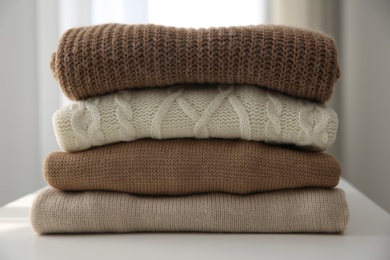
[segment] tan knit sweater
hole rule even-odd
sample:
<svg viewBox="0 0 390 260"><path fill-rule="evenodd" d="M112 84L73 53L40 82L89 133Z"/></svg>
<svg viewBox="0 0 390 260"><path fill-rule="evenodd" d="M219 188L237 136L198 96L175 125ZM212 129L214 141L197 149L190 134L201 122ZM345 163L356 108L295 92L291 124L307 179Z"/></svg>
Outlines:
<svg viewBox="0 0 390 260"><path fill-rule="evenodd" d="M85 150L95 146L99 146L122 141L131 141L143 138L165 139L174 138L210 138L239 139L259 141L264 141L271 143L292 144L314 150L323 150L331 145L336 137L338 120L336 114L331 108L321 104L297 99L250 85L235 86L202 86L159 88L128 90L75 102L57 111L52 118L58 143L63 150L70 152Z"/></svg>
<svg viewBox="0 0 390 260"><path fill-rule="evenodd" d="M269 25L221 28L197 29L188 29L150 25L105 24L96 26L70 29L63 34L56 51L52 56L51 66L54 76L59 82L66 96L73 100L79 100L127 88L144 87L157 87L183 83L253 84L281 92L299 98L320 102L324 102L330 98L333 86L340 75L335 42L328 36L321 33L292 27Z"/></svg>
<svg viewBox="0 0 390 260"><path fill-rule="evenodd" d="M193 139L183 139L161 140L144 139L129 143L119 143L96 148L77 153L53 152L46 157L44 167L44 175L49 185L62 190L98 190L119 191L140 194L154 195L158 194L173 195L208 192L224 192L242 194L290 188L309 187L321 187L330 188L337 185L341 174L341 167L335 158L324 153L317 153L301 151L264 144L260 142L212 139L197 140Z"/></svg>
<svg viewBox="0 0 390 260"><path fill-rule="evenodd" d="M300 232L324 232L328 233L341 232L346 229L349 214L343 190L337 189L294 189L241 196L222 193L213 193L176 197L159 197L137 196L126 193L96 191L76 192L66 192L48 188L39 194L32 205L31 214L31 221L34 230L39 233L92 233L115 232L178 232L182 231L221 232L258 232L277 233Z"/></svg>

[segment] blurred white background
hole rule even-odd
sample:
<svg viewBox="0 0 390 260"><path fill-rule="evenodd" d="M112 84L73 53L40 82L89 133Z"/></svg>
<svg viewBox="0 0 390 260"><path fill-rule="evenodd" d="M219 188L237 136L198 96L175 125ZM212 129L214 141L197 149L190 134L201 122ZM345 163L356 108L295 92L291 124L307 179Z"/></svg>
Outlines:
<svg viewBox="0 0 390 260"><path fill-rule="evenodd" d="M126 23L151 23L184 27L208 27L270 23L292 25L320 30L332 36L338 44L342 76L335 87L335 92L329 105L333 107L339 115L340 122L337 142L328 150L339 159L343 167L343 176L390 213L390 119L389 115L390 109L390 52L388 48L390 44L390 1L383 0L212 0L180 1L176 0L0 0L0 72L1 88L3 100L0 104L0 206L46 185L42 175L42 162L47 153L58 149L51 123L51 115L67 102L50 72L49 63L51 55L56 49L59 38L67 28L111 22Z"/></svg>

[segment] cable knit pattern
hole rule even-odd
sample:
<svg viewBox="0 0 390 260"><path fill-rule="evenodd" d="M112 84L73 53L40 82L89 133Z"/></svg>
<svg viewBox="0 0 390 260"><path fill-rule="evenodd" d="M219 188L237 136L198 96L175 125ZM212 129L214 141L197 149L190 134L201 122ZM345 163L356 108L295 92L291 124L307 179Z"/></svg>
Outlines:
<svg viewBox="0 0 390 260"><path fill-rule="evenodd" d="M115 101L117 105L116 115L119 123L119 133L122 141L130 141L135 139L136 133L135 135L135 130L131 122L133 113L131 106L130 107L131 93L129 92L123 92L122 95L115 95Z"/></svg>
<svg viewBox="0 0 390 260"><path fill-rule="evenodd" d="M337 117L334 111L323 104L308 102L302 102L296 99L249 85L241 85L237 87L231 86L198 86L186 87L158 88L143 90L129 90L76 102L57 111L53 117L55 131L58 142L63 150L70 152L79 151L106 144L152 137L157 139L180 138L216 138L239 139L291 144L315 150L323 150L332 144L336 137L337 125Z"/></svg>
<svg viewBox="0 0 390 260"><path fill-rule="evenodd" d="M251 84L263 87L296 97L318 102L325 102L331 97L333 86L340 75L335 42L328 36L319 32L298 28L276 25L266 25L201 29L189 29L150 25L105 24L94 26L70 29L63 34L56 52L52 55L51 68L54 76L59 82L65 95L72 100L80 100L129 88L150 87L164 87L176 84L193 83L236 84Z"/></svg>
<svg viewBox="0 0 390 260"><path fill-rule="evenodd" d="M280 136L281 132L281 126L280 119L283 106L281 102L278 98L274 97L275 94L271 94L267 91L267 105L266 110L268 119L266 126L266 136L265 141L271 141L276 139Z"/></svg>
<svg viewBox="0 0 390 260"><path fill-rule="evenodd" d="M317 232L333 233L345 231L347 225L349 214L344 192L339 189L293 189L280 191L259 193L244 196L221 193L212 193L173 197L155 196L138 196L127 193L96 191L66 192L49 188L42 191L34 201L30 213L33 229L39 234L56 233L95 233L116 232L120 233L131 232L249 232L262 233Z"/></svg>
<svg viewBox="0 0 390 260"><path fill-rule="evenodd" d="M322 143L328 142L328 135L325 129L331 119L331 117L328 112L322 107L313 105L303 101L299 101L304 103L303 108L300 112L299 119L299 123L301 127L299 134L299 142L303 145L310 145L313 141L314 136L320 139ZM310 134L314 131L314 135Z"/></svg>
<svg viewBox="0 0 390 260"><path fill-rule="evenodd" d="M172 92L168 92L168 96L164 99L157 111L152 121L150 135L151 138L162 139L161 132L161 126L162 122L169 110L173 103L176 99L178 97L183 93L183 89L180 89L175 92L171 93Z"/></svg>
<svg viewBox="0 0 390 260"><path fill-rule="evenodd" d="M76 108L71 121L74 132L76 136L76 142L78 146L82 146L101 145L105 144L105 138L100 128L100 123L101 119L98 107L99 103L99 99L91 99L85 101Z"/></svg>

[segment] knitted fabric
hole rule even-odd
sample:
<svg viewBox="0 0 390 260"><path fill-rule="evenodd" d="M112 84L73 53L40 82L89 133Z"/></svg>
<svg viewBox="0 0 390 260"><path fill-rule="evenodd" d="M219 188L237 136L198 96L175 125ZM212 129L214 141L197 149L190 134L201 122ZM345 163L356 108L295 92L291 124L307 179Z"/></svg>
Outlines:
<svg viewBox="0 0 390 260"><path fill-rule="evenodd" d="M348 210L343 190L337 189L295 189L271 192L259 193L244 196L221 193L213 193L193 195L181 197L159 197L137 196L126 193L97 191L69 192L48 188L40 193L33 203L30 215L33 228L37 233L70 233L139 232L178 232L183 231L206 232L259 232L276 233L299 232L322 232L331 233L345 231L348 220Z"/></svg>
<svg viewBox="0 0 390 260"><path fill-rule="evenodd" d="M76 102L65 107L56 112L53 117L55 131L58 142L63 150L70 152L84 150L97 146L123 141L131 141L142 138L166 139L171 138L220 138L231 139L238 138L246 140L264 141L272 143L288 143L316 150L323 150L332 144L336 136L337 126L337 115L332 109L322 104L300 100L272 92L251 85L241 85L237 87L231 86L204 86L160 88L124 91Z"/></svg>
<svg viewBox="0 0 390 260"><path fill-rule="evenodd" d="M320 102L328 100L332 93L333 86L340 75L335 42L327 35L309 30L283 26L269 25L200 29L189 29L149 25L136 25L106 24L95 26L70 29L64 33L59 43L57 51L52 55L51 66L54 76L59 82L65 95L72 100L85 99L127 88L144 87L157 87L183 83L251 84L261 86L300 98Z"/></svg>
<svg viewBox="0 0 390 260"><path fill-rule="evenodd" d="M290 188L311 187L320 187L329 188L337 186L341 172L340 165L333 156L322 153L316 153L283 148L258 142L234 140L212 139L179 139L163 140L143 139L129 143L119 143L96 148L77 153L53 152L46 157L44 167L44 175L48 184L55 188L63 190L102 190L128 192L133 194L160 195L180 195L194 193L217 192L225 192L239 194L244 194Z"/></svg>

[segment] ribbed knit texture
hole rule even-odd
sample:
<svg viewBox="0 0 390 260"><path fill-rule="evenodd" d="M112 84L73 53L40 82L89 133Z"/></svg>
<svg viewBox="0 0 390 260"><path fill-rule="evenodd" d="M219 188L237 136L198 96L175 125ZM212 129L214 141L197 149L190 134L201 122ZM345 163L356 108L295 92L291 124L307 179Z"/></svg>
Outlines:
<svg viewBox="0 0 390 260"><path fill-rule="evenodd" d="M340 165L333 156L322 153L316 153L283 148L258 142L234 140L208 139L199 140L191 139L181 139L161 140L144 139L133 142L113 144L76 153L54 152L46 157L44 167L44 175L47 182L53 187L63 190L103 190L128 192L133 194L160 195L180 195L194 193L217 192L225 192L239 194L244 194L290 188L311 187L318 187L331 188L338 184L341 172Z"/></svg>
<svg viewBox="0 0 390 260"><path fill-rule="evenodd" d="M242 85L238 87L230 86L196 86L184 88L177 87L169 88L156 88L144 90L129 90L76 102L65 107L56 112L53 117L55 131L58 142L62 149L69 152L85 150L93 147L123 141L131 141L142 138L166 139L173 138L218 138L233 139L238 138L246 140L265 141L271 143L287 143L315 150L323 150L332 144L336 137L337 125L337 115L332 109L322 104L304 101L249 85Z"/></svg>
<svg viewBox="0 0 390 260"><path fill-rule="evenodd" d="M258 232L277 233L300 232L324 232L328 233L341 232L345 230L349 215L344 193L341 189L296 189L262 193L244 196L221 193L202 194L180 197L159 197L137 196L126 193L96 191L76 192L66 192L48 188L40 193L36 198L31 209L31 220L34 230L39 233L76 233L133 232L180 232L184 231L207 232Z"/></svg>
<svg viewBox="0 0 390 260"><path fill-rule="evenodd" d="M157 87L183 83L253 84L281 92L299 98L320 102L325 102L330 98L334 84L340 75L335 42L327 35L309 30L283 26L267 25L221 28L197 29L188 29L150 25L136 25L107 24L88 27L74 28L65 32L60 40L57 51L52 56L51 66L54 76L59 82L65 95L72 100L79 100L128 88L141 87Z"/></svg>

